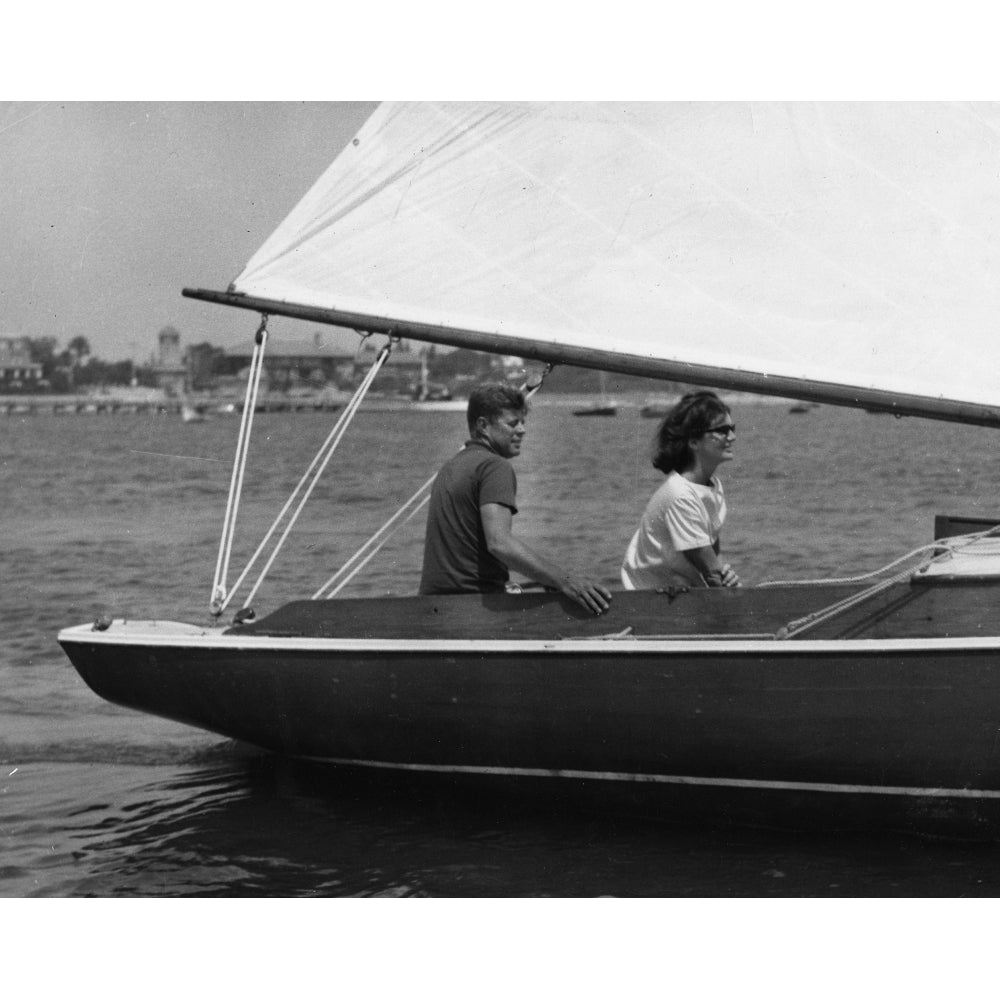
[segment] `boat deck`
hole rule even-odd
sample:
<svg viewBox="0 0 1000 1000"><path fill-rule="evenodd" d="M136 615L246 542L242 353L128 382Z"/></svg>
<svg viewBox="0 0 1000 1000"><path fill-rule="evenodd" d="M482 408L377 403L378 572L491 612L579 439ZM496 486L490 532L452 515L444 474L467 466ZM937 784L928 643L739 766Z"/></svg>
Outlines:
<svg viewBox="0 0 1000 1000"><path fill-rule="evenodd" d="M789 638L819 639L980 637L1000 634L1000 580L965 580L942 577L896 584L845 610L823 617L823 612L867 590L860 584L692 590L673 594L647 591L616 592L608 612L594 616L562 596L551 593L464 595L390 598L365 598L291 602L260 619L228 630L228 634L288 637L448 640L548 640L609 638L660 639L725 639L762 640L786 637L789 625L800 623ZM819 618L802 626L802 620L819 613Z"/></svg>

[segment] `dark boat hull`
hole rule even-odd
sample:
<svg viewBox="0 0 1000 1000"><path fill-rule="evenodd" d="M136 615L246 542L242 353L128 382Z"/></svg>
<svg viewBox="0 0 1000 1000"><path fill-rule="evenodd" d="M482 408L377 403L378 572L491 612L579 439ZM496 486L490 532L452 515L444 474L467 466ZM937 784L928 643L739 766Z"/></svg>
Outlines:
<svg viewBox="0 0 1000 1000"><path fill-rule="evenodd" d="M517 782L588 786L644 800L721 802L731 815L739 803L758 812L765 801L820 805L834 817L879 812L990 824L1000 793L1000 638L951 637L944 625L962 608L970 619L994 614L1000 590L995 584L900 586L806 639L684 637L689 621L720 624L732 617L770 629L804 599L801 592L699 592L678 596L617 594L614 614L605 620L582 617L551 595L405 599L390 601L298 602L255 624L226 632L168 625L115 624L105 632L69 629L59 639L86 683L109 701L206 729L283 754L349 766ZM625 637L611 630L626 619L648 629L672 626L677 636ZM809 599L833 597L844 588L827 588Z"/></svg>

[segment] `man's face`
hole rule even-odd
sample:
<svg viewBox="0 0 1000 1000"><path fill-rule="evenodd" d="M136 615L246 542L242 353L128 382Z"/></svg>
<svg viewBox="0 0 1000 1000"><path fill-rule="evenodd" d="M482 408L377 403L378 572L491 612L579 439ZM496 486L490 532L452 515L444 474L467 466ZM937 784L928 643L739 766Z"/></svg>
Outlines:
<svg viewBox="0 0 1000 1000"><path fill-rule="evenodd" d="M496 453L508 459L516 457L521 451L521 445L525 432L526 412L517 410L503 409L499 416L491 420L481 416L477 422L477 431L490 445Z"/></svg>

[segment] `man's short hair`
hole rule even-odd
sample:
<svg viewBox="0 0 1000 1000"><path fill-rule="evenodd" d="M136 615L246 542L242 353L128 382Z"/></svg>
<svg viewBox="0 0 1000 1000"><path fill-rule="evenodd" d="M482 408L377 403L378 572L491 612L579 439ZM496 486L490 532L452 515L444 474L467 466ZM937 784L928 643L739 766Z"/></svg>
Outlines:
<svg viewBox="0 0 1000 1000"><path fill-rule="evenodd" d="M470 432L474 430L478 419L481 415L491 421L500 416L504 410L526 412L527 404L524 392L508 383L496 382L479 384L470 394L467 411L467 421Z"/></svg>

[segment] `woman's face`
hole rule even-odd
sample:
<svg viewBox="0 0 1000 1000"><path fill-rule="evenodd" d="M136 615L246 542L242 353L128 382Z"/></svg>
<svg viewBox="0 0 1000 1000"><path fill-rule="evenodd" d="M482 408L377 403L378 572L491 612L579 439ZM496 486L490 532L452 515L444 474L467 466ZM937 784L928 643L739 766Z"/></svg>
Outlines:
<svg viewBox="0 0 1000 1000"><path fill-rule="evenodd" d="M694 439L691 443L692 452L705 468L712 470L722 463L730 460L734 457L733 446L735 439L735 426L732 421L729 411L714 419L709 428L700 438Z"/></svg>

